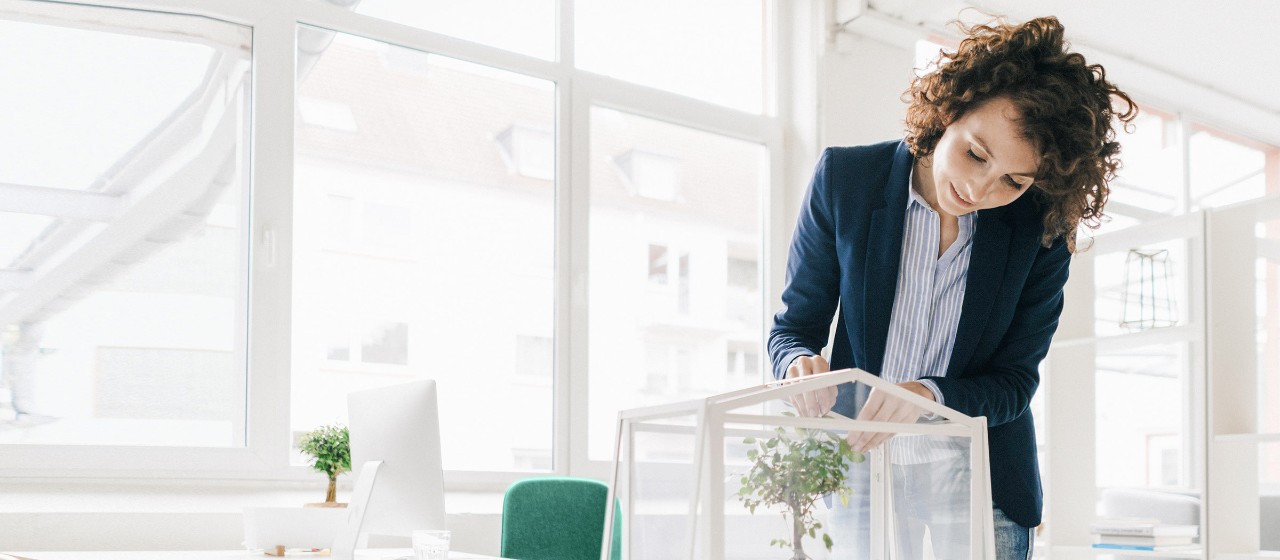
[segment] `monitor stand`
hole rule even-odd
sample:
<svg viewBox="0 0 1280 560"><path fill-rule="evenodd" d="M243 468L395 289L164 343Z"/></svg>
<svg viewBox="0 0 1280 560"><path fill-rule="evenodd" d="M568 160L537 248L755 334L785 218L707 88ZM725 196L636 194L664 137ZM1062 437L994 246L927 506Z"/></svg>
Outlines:
<svg viewBox="0 0 1280 560"><path fill-rule="evenodd" d="M356 479L353 495L348 506L349 513L347 525L337 536L331 548L330 556L332 560L354 560L354 552L359 542L370 498L378 470L382 465L383 461L368 461L363 464Z"/></svg>

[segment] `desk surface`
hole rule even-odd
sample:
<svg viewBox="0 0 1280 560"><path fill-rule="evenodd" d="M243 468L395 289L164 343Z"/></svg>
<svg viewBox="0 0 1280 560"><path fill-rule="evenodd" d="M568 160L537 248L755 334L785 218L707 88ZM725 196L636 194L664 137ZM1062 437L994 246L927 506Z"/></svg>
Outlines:
<svg viewBox="0 0 1280 560"><path fill-rule="evenodd" d="M272 560L280 557L270 556L261 552L233 551L85 551L27 552L8 552L21 560L212 560ZM412 548L380 549L358 550L355 555L356 560L392 560L404 558L413 559ZM501 560L496 557L461 552L451 551L449 555L450 560ZM283 558L298 560L313 558L319 560L326 560L330 558L328 554L306 553L289 553ZM9 560L4 553L0 553L0 560Z"/></svg>

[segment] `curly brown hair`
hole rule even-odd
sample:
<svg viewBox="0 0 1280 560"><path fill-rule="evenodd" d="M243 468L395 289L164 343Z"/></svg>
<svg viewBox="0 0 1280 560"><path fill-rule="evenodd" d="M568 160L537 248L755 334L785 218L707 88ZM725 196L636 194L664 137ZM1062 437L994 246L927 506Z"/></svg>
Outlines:
<svg viewBox="0 0 1280 560"><path fill-rule="evenodd" d="M1082 222L1093 230L1099 227L1109 192L1108 185L1120 164L1114 119L1129 124L1137 116L1138 108L1128 95L1106 80L1103 66L1087 64L1083 55L1069 51L1062 24L1054 17L1041 17L1016 26L1000 18L986 24L959 26L966 36L954 52L940 51L937 71L915 78L903 97L910 102L906 118L906 143L918 159L931 155L947 126L986 101L1001 96L1010 99L1020 112L1021 136L1033 142L1042 157L1031 192L1043 212L1043 243L1047 248L1057 237L1065 237L1070 251L1076 250L1074 233ZM1121 101L1126 106L1123 113L1116 111Z"/></svg>

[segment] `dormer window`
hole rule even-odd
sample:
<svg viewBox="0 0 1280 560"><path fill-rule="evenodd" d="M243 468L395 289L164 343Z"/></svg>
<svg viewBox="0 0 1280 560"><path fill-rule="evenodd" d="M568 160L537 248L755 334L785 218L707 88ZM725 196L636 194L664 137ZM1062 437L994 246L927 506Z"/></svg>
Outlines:
<svg viewBox="0 0 1280 560"><path fill-rule="evenodd" d="M302 121L308 125L347 132L357 132L358 128L350 105L334 101L300 96L297 100L297 106Z"/></svg>
<svg viewBox="0 0 1280 560"><path fill-rule="evenodd" d="M510 172L528 177L545 180L553 180L555 163L554 154L554 135L551 129L524 123L515 123L498 135L497 139L503 158Z"/></svg>
<svg viewBox="0 0 1280 560"><path fill-rule="evenodd" d="M614 163L635 195L662 201L675 201L679 192L681 162L678 158L640 149L632 149L614 158Z"/></svg>

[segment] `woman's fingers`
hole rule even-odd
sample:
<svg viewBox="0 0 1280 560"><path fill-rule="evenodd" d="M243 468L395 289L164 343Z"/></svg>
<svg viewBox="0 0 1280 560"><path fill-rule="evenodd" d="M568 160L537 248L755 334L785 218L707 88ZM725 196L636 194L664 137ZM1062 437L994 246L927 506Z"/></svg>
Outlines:
<svg viewBox="0 0 1280 560"><path fill-rule="evenodd" d="M817 392L818 396L818 402L820 413L818 416L823 416L834 407L838 393L838 389L835 387L828 387L822 389Z"/></svg>
<svg viewBox="0 0 1280 560"><path fill-rule="evenodd" d="M827 361L821 355L809 357L809 360L814 373L825 373L830 371L830 367Z"/></svg>
<svg viewBox="0 0 1280 560"><path fill-rule="evenodd" d="M883 396L880 392L873 389L870 394L866 402L857 416L856 420L879 420L878 416L883 405ZM868 432L851 432L847 437L849 440L852 448L856 451L862 452L866 449L864 447L875 434Z"/></svg>
<svg viewBox="0 0 1280 560"><path fill-rule="evenodd" d="M825 415L834 405L835 397L835 387L822 390L805 392L791 397L791 402L801 416L818 417ZM801 356L792 361L788 368L786 378L791 379L821 373L829 372L829 366L825 359L820 356Z"/></svg>
<svg viewBox="0 0 1280 560"><path fill-rule="evenodd" d="M889 396L873 389L866 403L856 419L871 421L891 423L913 423L917 421L921 413L920 408L900 398ZM864 452L877 447L894 435L888 432L852 432L847 436L853 449L859 452Z"/></svg>
<svg viewBox="0 0 1280 560"><path fill-rule="evenodd" d="M809 374L809 370L807 365L803 363L804 357L800 357L792 361L788 368L786 377L789 379L795 379ZM791 403L801 416L809 416L809 402L805 393L800 393L790 397Z"/></svg>

